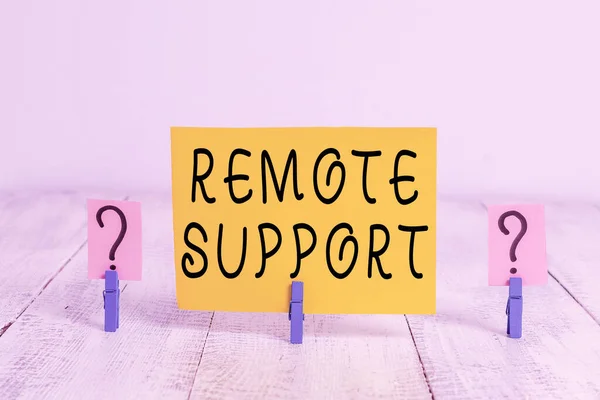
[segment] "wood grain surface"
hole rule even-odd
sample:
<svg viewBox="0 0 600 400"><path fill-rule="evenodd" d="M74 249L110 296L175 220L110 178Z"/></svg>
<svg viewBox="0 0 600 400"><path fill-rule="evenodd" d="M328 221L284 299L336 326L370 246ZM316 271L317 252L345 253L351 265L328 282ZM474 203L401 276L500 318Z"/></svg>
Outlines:
<svg viewBox="0 0 600 400"><path fill-rule="evenodd" d="M546 204L549 283L543 287L524 287L523 339L507 338L505 310L508 288L487 286L487 214L481 201L438 201L437 315L306 315L303 345L290 345L288 315L179 311L175 298L171 201L169 194L111 194L67 193L0 193L0 399L340 399L600 399L600 267L600 211L595 204ZM116 334L103 332L103 281L87 280L87 262L85 198L123 198L127 197L143 203L144 277L142 282L122 282L121 325Z"/></svg>

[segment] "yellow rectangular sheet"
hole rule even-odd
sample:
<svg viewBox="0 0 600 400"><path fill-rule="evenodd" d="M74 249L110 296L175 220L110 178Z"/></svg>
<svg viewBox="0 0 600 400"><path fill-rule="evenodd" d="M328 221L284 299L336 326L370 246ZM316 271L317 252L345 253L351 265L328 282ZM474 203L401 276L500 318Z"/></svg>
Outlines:
<svg viewBox="0 0 600 400"><path fill-rule="evenodd" d="M172 183L176 288L179 307L183 309L252 312L288 312L291 281L304 281L304 312L311 314L434 314L436 302L436 128L171 128L172 154Z"/></svg>

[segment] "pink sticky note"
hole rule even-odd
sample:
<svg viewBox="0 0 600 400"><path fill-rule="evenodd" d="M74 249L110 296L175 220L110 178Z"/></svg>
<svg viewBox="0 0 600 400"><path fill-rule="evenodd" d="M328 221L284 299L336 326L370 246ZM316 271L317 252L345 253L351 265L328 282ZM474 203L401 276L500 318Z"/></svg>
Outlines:
<svg viewBox="0 0 600 400"><path fill-rule="evenodd" d="M96 200L88 199L87 203L88 219L88 279L104 279L106 270L113 266L118 273L119 280L142 280L142 248L141 203L128 201ZM120 243L114 247L122 231L124 234ZM114 260L111 260L111 252L114 248Z"/></svg>
<svg viewBox="0 0 600 400"><path fill-rule="evenodd" d="M509 277L521 277L524 285L542 285L547 283L547 276L546 241L544 215L544 206L532 204L526 205L496 205L488 206L489 231L488 242L488 285L493 286L500 286L509 285ZM506 230L504 234L501 226Z"/></svg>

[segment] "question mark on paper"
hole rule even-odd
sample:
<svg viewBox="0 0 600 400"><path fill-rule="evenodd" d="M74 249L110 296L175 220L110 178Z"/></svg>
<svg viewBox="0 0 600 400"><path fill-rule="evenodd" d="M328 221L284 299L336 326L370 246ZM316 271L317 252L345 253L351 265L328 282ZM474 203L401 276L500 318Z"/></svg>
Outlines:
<svg viewBox="0 0 600 400"><path fill-rule="evenodd" d="M97 211L96 218L98 225L102 228L104 228L104 224L102 220L102 216L105 211L111 210L115 212L119 215L121 222L121 227L120 232L116 240L112 246L109 253L109 259L114 262L115 258L115 254L117 249L122 242L125 236L127 229L127 221L123 212L118 207L111 205L107 205L102 207ZM111 271L116 269L116 265L111 265L110 267Z"/></svg>
<svg viewBox="0 0 600 400"><path fill-rule="evenodd" d="M509 254L511 262L515 262L517 260L516 253L516 249L521 240L527 231L527 222L524 216L520 213L514 210L505 212L501 215L498 221L498 225L501 232L505 235L509 235L510 233L508 229L506 228L505 223L506 218L511 216L515 217L520 221L521 225L520 231L515 238L512 243L510 249ZM514 274L518 271L514 267L510 269L510 274Z"/></svg>

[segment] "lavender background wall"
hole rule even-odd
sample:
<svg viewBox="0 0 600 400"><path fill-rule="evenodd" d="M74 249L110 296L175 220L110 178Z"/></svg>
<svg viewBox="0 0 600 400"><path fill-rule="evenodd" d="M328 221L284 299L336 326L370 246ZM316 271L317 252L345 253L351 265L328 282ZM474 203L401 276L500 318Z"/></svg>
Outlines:
<svg viewBox="0 0 600 400"><path fill-rule="evenodd" d="M469 196L498 192L600 199L600 170L597 157L600 107L599 1L595 0L464 1L384 0L225 1L92 0L17 1L3 0L0 5L0 189L39 187L71 188L87 186L158 190L170 190L170 125L223 126L314 126L318 125L399 126L435 126L439 128L439 192Z"/></svg>

